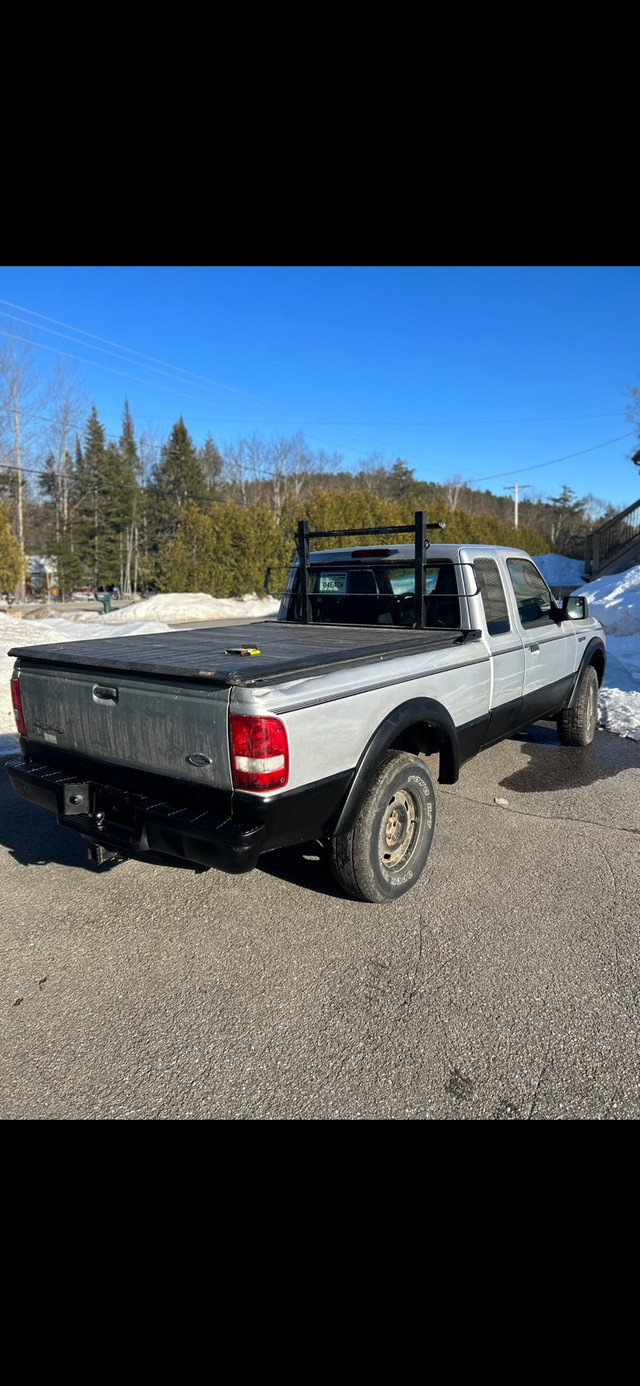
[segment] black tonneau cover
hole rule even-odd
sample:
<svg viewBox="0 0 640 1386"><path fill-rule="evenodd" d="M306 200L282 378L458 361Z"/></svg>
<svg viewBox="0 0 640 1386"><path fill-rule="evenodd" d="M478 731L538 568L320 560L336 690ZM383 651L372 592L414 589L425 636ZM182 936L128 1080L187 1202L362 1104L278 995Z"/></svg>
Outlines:
<svg viewBox="0 0 640 1386"><path fill-rule="evenodd" d="M408 630L385 626L383 630L370 627L296 625L288 622L264 622L109 638L12 648L9 653L23 661L69 668L88 668L96 672L119 671L199 682L204 680L226 685L248 686L280 680L302 672L324 671L353 663L373 663L431 649L448 648L471 634L457 630ZM260 653L255 655L237 653L242 646L256 647Z"/></svg>

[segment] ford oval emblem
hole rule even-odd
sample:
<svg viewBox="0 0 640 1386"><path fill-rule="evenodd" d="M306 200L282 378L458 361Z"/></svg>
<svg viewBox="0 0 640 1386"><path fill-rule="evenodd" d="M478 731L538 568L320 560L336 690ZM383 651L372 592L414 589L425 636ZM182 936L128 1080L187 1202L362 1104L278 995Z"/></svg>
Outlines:
<svg viewBox="0 0 640 1386"><path fill-rule="evenodd" d="M199 753L195 753L193 754L187 755L186 759L188 763L196 767L200 767L212 764L211 759L206 755Z"/></svg>

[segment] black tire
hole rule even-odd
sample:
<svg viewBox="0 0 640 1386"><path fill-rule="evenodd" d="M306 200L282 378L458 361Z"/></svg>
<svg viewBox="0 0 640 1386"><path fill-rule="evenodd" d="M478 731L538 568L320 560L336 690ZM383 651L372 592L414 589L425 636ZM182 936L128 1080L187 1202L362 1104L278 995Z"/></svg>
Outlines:
<svg viewBox="0 0 640 1386"><path fill-rule="evenodd" d="M374 776L353 827L346 833L331 839L328 844L329 859L334 876L346 893L354 898L374 903L382 903L399 897L414 886L425 866L430 850L435 824L435 798L431 779L418 757L402 752L386 752Z"/></svg>
<svg viewBox="0 0 640 1386"><path fill-rule="evenodd" d="M558 736L562 745L583 747L591 744L594 738L598 716L598 700L599 686L597 673L593 666L589 666L584 675L575 705L571 708L560 713L557 719Z"/></svg>

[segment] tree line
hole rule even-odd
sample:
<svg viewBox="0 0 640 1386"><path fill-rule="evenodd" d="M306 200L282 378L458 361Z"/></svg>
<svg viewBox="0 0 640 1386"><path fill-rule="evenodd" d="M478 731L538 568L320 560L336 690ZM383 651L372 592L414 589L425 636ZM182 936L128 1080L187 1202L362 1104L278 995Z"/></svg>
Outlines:
<svg viewBox="0 0 640 1386"><path fill-rule="evenodd" d="M417 509L446 524L446 541L517 545L535 554L553 551L582 558L585 535L614 510L592 496L580 498L566 485L556 497L521 499L516 531L512 498L470 488L459 476L442 483L415 480L414 470L398 457L393 464L376 453L347 471L339 454L312 450L301 432L275 438L255 434L219 446L210 435L197 447L181 415L161 444L145 433L137 435L127 399L124 403L119 436L110 438L94 404L82 422L80 398L61 369L46 402L37 393L20 357L17 368L0 356L0 591L23 592L26 575L25 555L50 555L55 561L58 593L66 599L78 585L100 590L117 585L124 596L147 591L205 591L222 598L264 591L265 573L271 569L274 591L292 557L297 520L307 519L312 529L354 529L411 523Z"/></svg>

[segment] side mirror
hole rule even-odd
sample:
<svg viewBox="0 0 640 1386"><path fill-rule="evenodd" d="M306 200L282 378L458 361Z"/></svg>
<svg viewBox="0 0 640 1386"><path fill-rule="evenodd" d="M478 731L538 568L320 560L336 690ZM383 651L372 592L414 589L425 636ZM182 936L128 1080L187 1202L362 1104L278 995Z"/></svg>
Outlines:
<svg viewBox="0 0 640 1386"><path fill-rule="evenodd" d="M588 609L588 599L584 596L570 595L563 598L562 609L562 620L577 620L586 618L589 614Z"/></svg>

